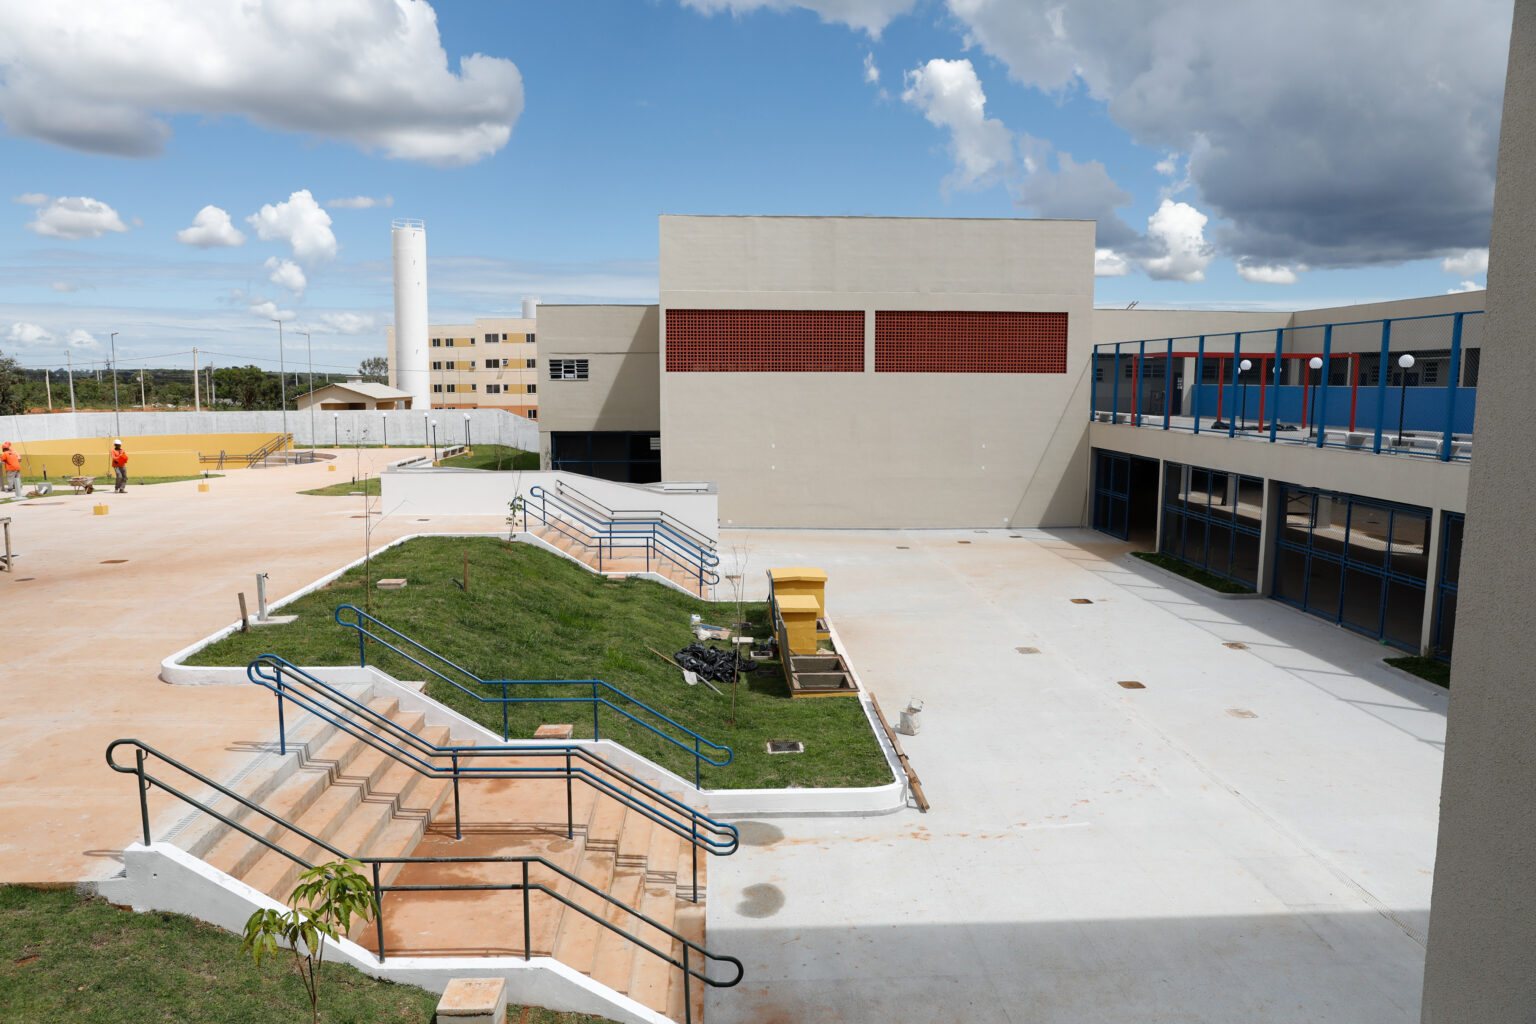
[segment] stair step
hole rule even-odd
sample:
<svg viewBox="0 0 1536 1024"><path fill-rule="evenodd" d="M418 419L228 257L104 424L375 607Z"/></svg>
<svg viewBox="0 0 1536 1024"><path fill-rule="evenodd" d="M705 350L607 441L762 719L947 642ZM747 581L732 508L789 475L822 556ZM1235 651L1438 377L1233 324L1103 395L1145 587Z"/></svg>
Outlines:
<svg viewBox="0 0 1536 1024"><path fill-rule="evenodd" d="M597 800L588 827L582 858L574 875L598 891L607 892L612 883L616 866L620 832L625 820L626 808L616 800L606 798ZM590 975L593 969L597 943L604 929L596 921L567 906L562 913L554 948L554 956L565 964ZM575 904L600 917L607 913L607 901L573 883L567 883L562 895Z"/></svg>
<svg viewBox="0 0 1536 1024"><path fill-rule="evenodd" d="M705 911L702 904L687 904L678 908L673 925L675 930L701 947L707 948L705 941ZM683 971L672 967L666 1006L663 1012L675 1021L685 1020L685 987ZM695 978L688 981L686 988L689 997L686 1001L692 1003L692 1019L697 1022L703 1022L704 983ZM702 972L707 966L696 962L702 957L695 952L690 952L690 966ZM681 943L675 943L673 949L673 956L681 962L683 950Z"/></svg>

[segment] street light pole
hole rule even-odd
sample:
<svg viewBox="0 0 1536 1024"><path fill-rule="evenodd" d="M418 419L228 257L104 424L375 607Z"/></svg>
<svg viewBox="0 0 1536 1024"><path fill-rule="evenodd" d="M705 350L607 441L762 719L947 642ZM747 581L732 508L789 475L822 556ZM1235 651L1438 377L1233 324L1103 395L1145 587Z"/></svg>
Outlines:
<svg viewBox="0 0 1536 1024"><path fill-rule="evenodd" d="M1402 378L1400 400L1400 406L1399 429L1397 439L1397 446L1402 446L1404 442L1403 437L1407 379L1407 370L1414 365L1415 359L1413 355L1405 353L1400 355L1397 361L1402 371Z"/></svg>
<svg viewBox="0 0 1536 1024"><path fill-rule="evenodd" d="M435 465L438 460L438 448L436 434L436 420L431 420L431 441L433 449L433 461Z"/></svg>
<svg viewBox="0 0 1536 1024"><path fill-rule="evenodd" d="M118 393L117 366L115 354L115 337L117 332L111 332L109 341L111 345L114 400L114 415L115 433L121 437L120 418L120 411Z"/></svg>
<svg viewBox="0 0 1536 1024"><path fill-rule="evenodd" d="M1318 371L1323 367L1322 357L1312 356L1308 362L1312 378L1312 398L1311 407L1312 431L1310 436L1316 437L1321 428L1319 422L1319 412L1316 405L1316 395Z"/></svg>
<svg viewBox="0 0 1536 1024"><path fill-rule="evenodd" d="M383 435L383 446L386 450L388 447L387 434L387 411L381 411L381 419Z"/></svg>
<svg viewBox="0 0 1536 1024"><path fill-rule="evenodd" d="M280 319L272 318L279 328L280 379L280 405L282 417L282 431L286 438L288 434L286 422L286 387L283 339L283 323Z"/></svg>
<svg viewBox="0 0 1536 1024"><path fill-rule="evenodd" d="M72 367L72 353L66 348L67 368L71 406L71 414L76 413L75 402L75 394L73 382Z"/></svg>
<svg viewBox="0 0 1536 1024"><path fill-rule="evenodd" d="M315 422L315 393L313 377L312 345L310 339L310 332L304 330L303 334L306 338L306 344L309 366L309 376L311 423L311 450L313 453L317 440Z"/></svg>
<svg viewBox="0 0 1536 1024"><path fill-rule="evenodd" d="M465 446L467 449L470 445L470 414L466 412L463 416L465 435Z"/></svg>
<svg viewBox="0 0 1536 1024"><path fill-rule="evenodd" d="M1246 379L1243 379L1242 386L1242 403L1241 416L1239 430L1243 430L1247 429L1246 415L1246 391L1248 384ZM1238 376L1240 377L1253 367L1251 361L1247 359L1242 359L1238 366Z"/></svg>
<svg viewBox="0 0 1536 1024"><path fill-rule="evenodd" d="M339 449L339 413L333 413L333 445Z"/></svg>

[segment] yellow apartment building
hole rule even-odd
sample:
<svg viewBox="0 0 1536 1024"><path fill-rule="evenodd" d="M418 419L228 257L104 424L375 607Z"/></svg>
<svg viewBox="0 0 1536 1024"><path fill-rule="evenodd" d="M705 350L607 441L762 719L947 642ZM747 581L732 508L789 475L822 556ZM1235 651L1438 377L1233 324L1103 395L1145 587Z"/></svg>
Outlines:
<svg viewBox="0 0 1536 1024"><path fill-rule="evenodd" d="M538 419L536 318L510 317L476 318L472 324L431 325L428 330L432 408L441 409L498 408L531 419ZM389 379L391 386L397 385L394 327L388 327Z"/></svg>

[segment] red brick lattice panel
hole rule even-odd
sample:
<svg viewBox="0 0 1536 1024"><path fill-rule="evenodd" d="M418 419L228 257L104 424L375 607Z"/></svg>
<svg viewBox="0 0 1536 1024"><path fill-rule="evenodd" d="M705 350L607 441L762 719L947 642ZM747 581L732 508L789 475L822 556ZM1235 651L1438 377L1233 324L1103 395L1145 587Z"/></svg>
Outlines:
<svg viewBox="0 0 1536 1024"><path fill-rule="evenodd" d="M1068 315L1062 312L914 311L876 311L876 372L969 373L1066 373Z"/></svg>
<svg viewBox="0 0 1536 1024"><path fill-rule="evenodd" d="M667 309L666 314L666 367L669 372L863 372L864 366L865 313L860 310L765 310Z"/></svg>

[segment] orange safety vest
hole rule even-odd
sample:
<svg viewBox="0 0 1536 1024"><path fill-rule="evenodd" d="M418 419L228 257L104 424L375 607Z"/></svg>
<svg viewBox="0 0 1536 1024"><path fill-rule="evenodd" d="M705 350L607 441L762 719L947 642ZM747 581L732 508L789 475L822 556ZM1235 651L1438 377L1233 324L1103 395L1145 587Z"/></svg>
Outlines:
<svg viewBox="0 0 1536 1024"><path fill-rule="evenodd" d="M7 471L20 471L20 458L14 450L6 450L0 460Z"/></svg>
<svg viewBox="0 0 1536 1024"><path fill-rule="evenodd" d="M124 451L120 449L114 449L111 454L111 462L114 467L121 467L126 465L129 459L128 454Z"/></svg>

